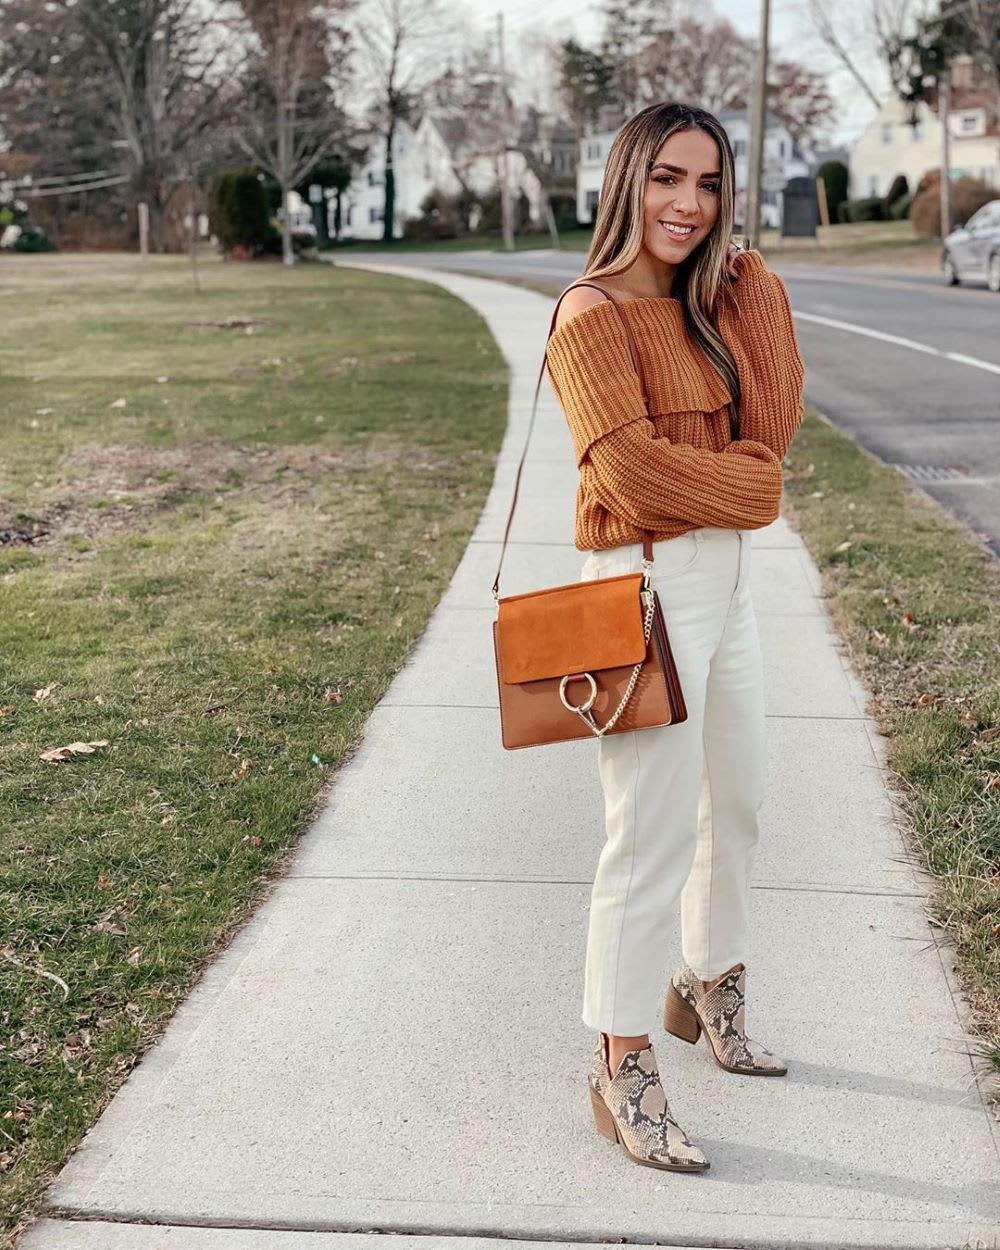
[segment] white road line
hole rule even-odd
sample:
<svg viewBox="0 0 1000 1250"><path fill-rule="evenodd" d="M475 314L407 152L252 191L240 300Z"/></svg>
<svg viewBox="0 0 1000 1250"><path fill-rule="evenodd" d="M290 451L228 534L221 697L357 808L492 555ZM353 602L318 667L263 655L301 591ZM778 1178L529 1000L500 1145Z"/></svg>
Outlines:
<svg viewBox="0 0 1000 1250"><path fill-rule="evenodd" d="M892 343L909 349L985 370L1000 375L1000 365L960 353L945 351L920 342L817 314L802 312L793 309L794 317L864 336Z"/></svg>
<svg viewBox="0 0 1000 1250"><path fill-rule="evenodd" d="M979 359L965 355L961 353L947 352L943 353L946 358L970 365L974 367L982 368L995 373L1000 374L1000 366L979 360Z"/></svg>

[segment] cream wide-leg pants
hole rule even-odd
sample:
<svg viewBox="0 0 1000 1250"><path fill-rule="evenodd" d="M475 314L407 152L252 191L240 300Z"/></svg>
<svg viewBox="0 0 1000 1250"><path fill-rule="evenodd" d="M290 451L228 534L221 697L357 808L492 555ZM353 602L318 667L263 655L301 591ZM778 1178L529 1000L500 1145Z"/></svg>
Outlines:
<svg viewBox="0 0 1000 1250"><path fill-rule="evenodd" d="M680 897L683 957L701 979L710 980L748 957L749 880L758 836L758 812L763 798L764 718L761 654L749 586L751 531L705 527L653 544L652 584L658 593L688 713L680 724L608 735L597 743L598 768L604 795L606 837L593 882L587 935L582 1020L593 1029L621 1035L644 1035L665 991L667 947ZM642 570L642 543L589 552L582 566L581 581Z"/></svg>

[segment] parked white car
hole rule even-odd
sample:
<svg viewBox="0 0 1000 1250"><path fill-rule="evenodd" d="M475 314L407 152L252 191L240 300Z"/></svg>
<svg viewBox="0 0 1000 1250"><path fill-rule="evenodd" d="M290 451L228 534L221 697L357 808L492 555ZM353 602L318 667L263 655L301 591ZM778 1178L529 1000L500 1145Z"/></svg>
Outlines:
<svg viewBox="0 0 1000 1250"><path fill-rule="evenodd" d="M995 199L984 205L973 214L964 225L950 232L943 242L941 263L943 276L949 285L957 285L963 280L984 280L991 291L1000 293L1000 199Z"/></svg>

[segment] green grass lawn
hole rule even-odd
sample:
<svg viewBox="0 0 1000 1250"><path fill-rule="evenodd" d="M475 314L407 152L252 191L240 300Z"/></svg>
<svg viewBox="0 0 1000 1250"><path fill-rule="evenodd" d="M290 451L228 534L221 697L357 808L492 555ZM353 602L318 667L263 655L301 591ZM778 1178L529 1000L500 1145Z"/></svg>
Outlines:
<svg viewBox="0 0 1000 1250"><path fill-rule="evenodd" d="M197 296L184 260L44 256L0 259L0 286L7 314L0 325L0 981L0 1231L0 1244L30 1215L39 1193L190 987L199 970L259 901L445 588L485 499L505 423L508 371L483 321L440 287L334 267L205 263ZM75 743L100 744L55 763L42 754Z"/></svg>

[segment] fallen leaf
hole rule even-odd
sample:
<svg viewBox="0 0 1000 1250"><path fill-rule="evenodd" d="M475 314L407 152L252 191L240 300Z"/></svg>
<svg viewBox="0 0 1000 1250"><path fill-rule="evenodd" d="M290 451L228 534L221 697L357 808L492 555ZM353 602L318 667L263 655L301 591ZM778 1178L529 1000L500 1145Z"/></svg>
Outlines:
<svg viewBox="0 0 1000 1250"><path fill-rule="evenodd" d="M901 623L907 628L911 630L915 630L919 627L911 613L907 611L902 614Z"/></svg>
<svg viewBox="0 0 1000 1250"><path fill-rule="evenodd" d="M106 932L116 936L123 936L127 933L124 927L111 920L103 920L96 923L93 927L95 931Z"/></svg>
<svg viewBox="0 0 1000 1250"><path fill-rule="evenodd" d="M38 703L47 699L58 684L57 682L52 682L37 690L33 696L33 700Z"/></svg>
<svg viewBox="0 0 1000 1250"><path fill-rule="evenodd" d="M239 768L232 772L232 777L239 779L245 778L249 773L251 766L251 761L247 759L243 759Z"/></svg>
<svg viewBox="0 0 1000 1250"><path fill-rule="evenodd" d="M917 702L919 706L927 706L933 702L934 696L929 693L925 692L918 697Z"/></svg>
<svg viewBox="0 0 1000 1250"><path fill-rule="evenodd" d="M342 702L342 696L339 689L327 688L324 693L324 701L330 703L338 704Z"/></svg>
<svg viewBox="0 0 1000 1250"><path fill-rule="evenodd" d="M845 540L838 545L834 550L839 553L845 552L852 547L853 543L849 540Z"/></svg>
<svg viewBox="0 0 1000 1250"><path fill-rule="evenodd" d="M123 409L127 406L127 402L125 398L119 398L111 403L110 406L115 409Z"/></svg>
<svg viewBox="0 0 1000 1250"><path fill-rule="evenodd" d="M90 742L76 742L60 747L50 749L40 754L39 759L55 763L67 761L77 754L91 754L99 747L109 746L109 740L95 740Z"/></svg>
<svg viewBox="0 0 1000 1250"><path fill-rule="evenodd" d="M12 713L14 710L13 706L0 706L0 716L3 716Z"/></svg>
<svg viewBox="0 0 1000 1250"><path fill-rule="evenodd" d="M112 883L112 879L110 875L106 873L100 873L97 882L99 888L104 889L108 888Z"/></svg>

